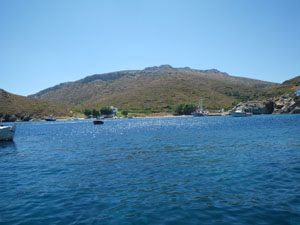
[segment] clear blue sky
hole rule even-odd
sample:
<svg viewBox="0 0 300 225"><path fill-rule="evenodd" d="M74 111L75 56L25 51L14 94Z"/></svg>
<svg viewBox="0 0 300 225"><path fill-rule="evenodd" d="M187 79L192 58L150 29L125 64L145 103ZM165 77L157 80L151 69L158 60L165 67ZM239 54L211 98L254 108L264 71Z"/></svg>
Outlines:
<svg viewBox="0 0 300 225"><path fill-rule="evenodd" d="M117 0L0 0L0 88L19 95L28 95L63 82L74 81L96 73L102 73L130 69L142 69L146 67L167 64L177 67L188 66L195 69L208 69L215 68L233 75L275 82L281 82L294 77L300 75L300 0L294 0Z"/></svg>

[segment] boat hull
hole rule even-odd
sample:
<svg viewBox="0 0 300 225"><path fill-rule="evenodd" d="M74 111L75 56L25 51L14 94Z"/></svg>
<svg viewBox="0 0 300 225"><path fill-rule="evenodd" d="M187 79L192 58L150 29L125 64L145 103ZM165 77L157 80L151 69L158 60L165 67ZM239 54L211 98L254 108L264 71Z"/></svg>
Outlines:
<svg viewBox="0 0 300 225"><path fill-rule="evenodd" d="M16 128L16 124L12 125L14 126L0 126L0 141L13 141L14 136Z"/></svg>
<svg viewBox="0 0 300 225"><path fill-rule="evenodd" d="M200 117L204 116L204 113L202 113L196 112L192 114L194 117Z"/></svg>
<svg viewBox="0 0 300 225"><path fill-rule="evenodd" d="M47 117L49 118L45 118L45 121L56 121L56 119L52 116Z"/></svg>
<svg viewBox="0 0 300 225"><path fill-rule="evenodd" d="M231 116L232 115L234 117L245 117L252 116L252 114L243 112L232 112Z"/></svg>
<svg viewBox="0 0 300 225"><path fill-rule="evenodd" d="M95 120L97 121L93 121L94 125L97 125L104 124L104 122L100 120Z"/></svg>

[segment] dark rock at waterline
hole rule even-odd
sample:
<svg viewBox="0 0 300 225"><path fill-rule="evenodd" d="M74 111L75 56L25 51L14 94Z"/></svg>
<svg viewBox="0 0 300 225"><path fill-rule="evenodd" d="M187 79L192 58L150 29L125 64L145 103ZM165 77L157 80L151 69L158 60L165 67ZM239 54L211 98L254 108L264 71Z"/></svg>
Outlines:
<svg viewBox="0 0 300 225"><path fill-rule="evenodd" d="M293 114L299 114L300 112L300 106L296 106L291 112Z"/></svg>
<svg viewBox="0 0 300 225"><path fill-rule="evenodd" d="M32 115L25 114L19 113L15 114L11 114L13 115L7 114L1 114L0 117L0 121L4 122L8 122L25 121L29 121L34 119Z"/></svg>

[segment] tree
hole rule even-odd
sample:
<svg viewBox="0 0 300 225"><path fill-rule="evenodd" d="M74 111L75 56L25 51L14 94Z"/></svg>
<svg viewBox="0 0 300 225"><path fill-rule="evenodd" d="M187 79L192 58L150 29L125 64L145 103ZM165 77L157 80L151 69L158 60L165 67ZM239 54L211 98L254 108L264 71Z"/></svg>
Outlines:
<svg viewBox="0 0 300 225"><path fill-rule="evenodd" d="M183 114L186 115L190 115L195 111L197 107L195 105L191 104L185 104L183 108Z"/></svg>
<svg viewBox="0 0 300 225"><path fill-rule="evenodd" d="M101 113L101 115L112 115L113 114L113 110L109 107L102 107L100 111Z"/></svg>
<svg viewBox="0 0 300 225"><path fill-rule="evenodd" d="M100 112L98 110L94 109L93 108L92 113L93 117L99 117L100 116Z"/></svg>
<svg viewBox="0 0 300 225"><path fill-rule="evenodd" d="M85 109L84 111L84 115L88 117L92 114L92 111L89 109Z"/></svg>
<svg viewBox="0 0 300 225"><path fill-rule="evenodd" d="M191 104L180 104L176 106L174 112L175 110L175 114L180 115L191 115L191 113L195 111L197 107L195 105Z"/></svg>
<svg viewBox="0 0 300 225"><path fill-rule="evenodd" d="M127 116L129 112L127 110L123 110L122 113L123 116L127 117Z"/></svg>
<svg viewBox="0 0 300 225"><path fill-rule="evenodd" d="M175 114L179 115L183 115L183 110L184 104L180 104L175 106L175 111L174 109L175 113Z"/></svg>

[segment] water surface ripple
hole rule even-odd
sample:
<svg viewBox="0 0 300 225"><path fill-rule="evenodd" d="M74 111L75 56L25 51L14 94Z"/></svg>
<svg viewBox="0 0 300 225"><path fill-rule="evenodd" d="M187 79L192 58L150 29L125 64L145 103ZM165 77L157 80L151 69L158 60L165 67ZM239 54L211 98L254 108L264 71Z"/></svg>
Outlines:
<svg viewBox="0 0 300 225"><path fill-rule="evenodd" d="M94 126L91 121L67 121L18 123L17 131L14 143L0 143L0 224L173 224L300 224L300 115L271 115L245 118L219 117L187 118L154 118L126 120L105 120L104 125Z"/></svg>

